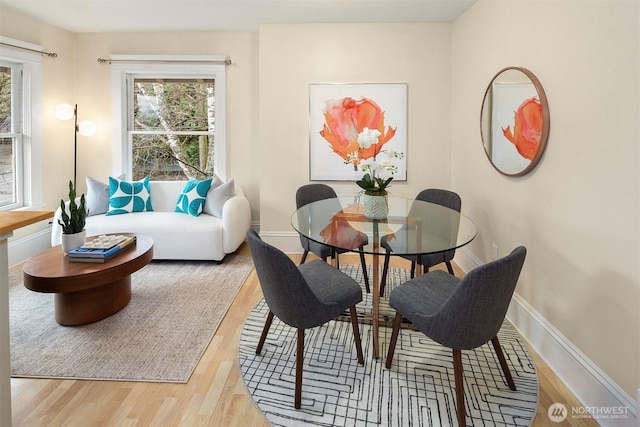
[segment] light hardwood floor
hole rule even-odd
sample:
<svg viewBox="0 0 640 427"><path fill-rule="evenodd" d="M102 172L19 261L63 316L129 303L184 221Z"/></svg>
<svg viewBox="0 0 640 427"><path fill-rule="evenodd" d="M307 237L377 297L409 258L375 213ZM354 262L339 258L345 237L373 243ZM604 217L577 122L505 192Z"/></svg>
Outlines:
<svg viewBox="0 0 640 427"><path fill-rule="evenodd" d="M100 381L31 379L12 379L13 426L178 426L269 426L255 405L247 392L239 370L237 359L237 346L244 322L248 314L262 296L255 270L250 274L221 324L188 383L182 384ZM594 420L566 420L562 423L552 423L547 415L548 407L555 402L564 403L567 407L581 406L563 384L532 350L540 385L540 401L533 427L554 426L599 426ZM340 261L358 263L357 257L352 260L343 255ZM240 248L239 253L249 255L247 244ZM300 256L291 256L297 263ZM394 261L398 266L403 261ZM458 269L456 275L462 274Z"/></svg>

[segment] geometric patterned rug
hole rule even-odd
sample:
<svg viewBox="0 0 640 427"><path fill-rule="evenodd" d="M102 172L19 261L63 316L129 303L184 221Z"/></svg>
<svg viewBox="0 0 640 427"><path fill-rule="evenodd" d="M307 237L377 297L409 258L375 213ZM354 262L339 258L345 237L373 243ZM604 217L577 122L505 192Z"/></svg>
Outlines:
<svg viewBox="0 0 640 427"><path fill-rule="evenodd" d="M360 328L365 365L357 364L351 322L335 321L306 331L301 409L295 410L293 404L295 373L296 330L275 318L260 356L254 353L269 309L262 299L251 312L242 331L239 347L239 365L247 388L257 406L269 422L275 426L457 426L452 352L411 328L403 328L400 333L391 369L385 369L384 364L391 334L391 327L380 327L380 359L373 359L371 353L371 326L361 321ZM538 383L534 365L520 336L506 320L498 335L517 389L512 392L507 385L492 346L484 345L473 350L463 351L464 391L468 426L530 426L535 418L538 401ZM394 286L408 279L406 269L390 268L388 286ZM359 265L342 265L342 270L361 282ZM371 310L371 297L363 290L363 302L357 306L359 312ZM393 319L394 312L382 297L381 312Z"/></svg>

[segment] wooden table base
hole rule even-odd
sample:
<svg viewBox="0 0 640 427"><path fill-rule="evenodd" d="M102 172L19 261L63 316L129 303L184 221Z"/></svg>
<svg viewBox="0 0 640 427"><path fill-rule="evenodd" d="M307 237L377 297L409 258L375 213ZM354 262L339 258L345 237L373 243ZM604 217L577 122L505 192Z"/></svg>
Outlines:
<svg viewBox="0 0 640 427"><path fill-rule="evenodd" d="M62 326L72 326L95 322L110 316L124 308L131 300L131 274L139 270L149 263L153 257L153 240L146 235L136 234L136 245L129 247L103 263L71 262L62 250L60 245L48 249L29 259L23 266L25 287L36 292L55 293L55 320Z"/></svg>
<svg viewBox="0 0 640 427"><path fill-rule="evenodd" d="M75 326L90 323L101 320L114 314L126 306L129 302L131 298L131 276L127 276L122 279L99 287L76 292L55 294L55 319L60 325L67 326Z"/></svg>

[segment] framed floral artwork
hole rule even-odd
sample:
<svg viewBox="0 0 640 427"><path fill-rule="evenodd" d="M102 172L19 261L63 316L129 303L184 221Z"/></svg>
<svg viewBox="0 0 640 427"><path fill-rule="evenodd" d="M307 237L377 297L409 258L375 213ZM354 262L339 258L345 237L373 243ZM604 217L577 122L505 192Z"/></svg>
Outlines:
<svg viewBox="0 0 640 427"><path fill-rule="evenodd" d="M309 98L310 106L310 181L355 181L363 178L363 172L371 172L382 178L389 177L402 181L406 180L407 114L407 84L310 84Z"/></svg>

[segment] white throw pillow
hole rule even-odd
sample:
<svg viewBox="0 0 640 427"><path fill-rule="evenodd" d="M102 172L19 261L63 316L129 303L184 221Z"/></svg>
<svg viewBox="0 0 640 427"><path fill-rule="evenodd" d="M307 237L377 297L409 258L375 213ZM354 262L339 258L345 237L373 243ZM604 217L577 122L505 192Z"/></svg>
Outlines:
<svg viewBox="0 0 640 427"><path fill-rule="evenodd" d="M224 181L216 175L214 174L210 189L211 190L218 187L223 184L224 184Z"/></svg>
<svg viewBox="0 0 640 427"><path fill-rule="evenodd" d="M221 218L223 206L225 202L234 196L234 179L232 179L227 182L217 186L214 189L215 177L214 182L205 199L204 212L211 215Z"/></svg>
<svg viewBox="0 0 640 427"><path fill-rule="evenodd" d="M87 191L86 202L88 212L88 216L103 214L107 212L109 207L109 184L97 180L87 175L86 180ZM126 174L122 174L116 178L123 181L126 177Z"/></svg>

